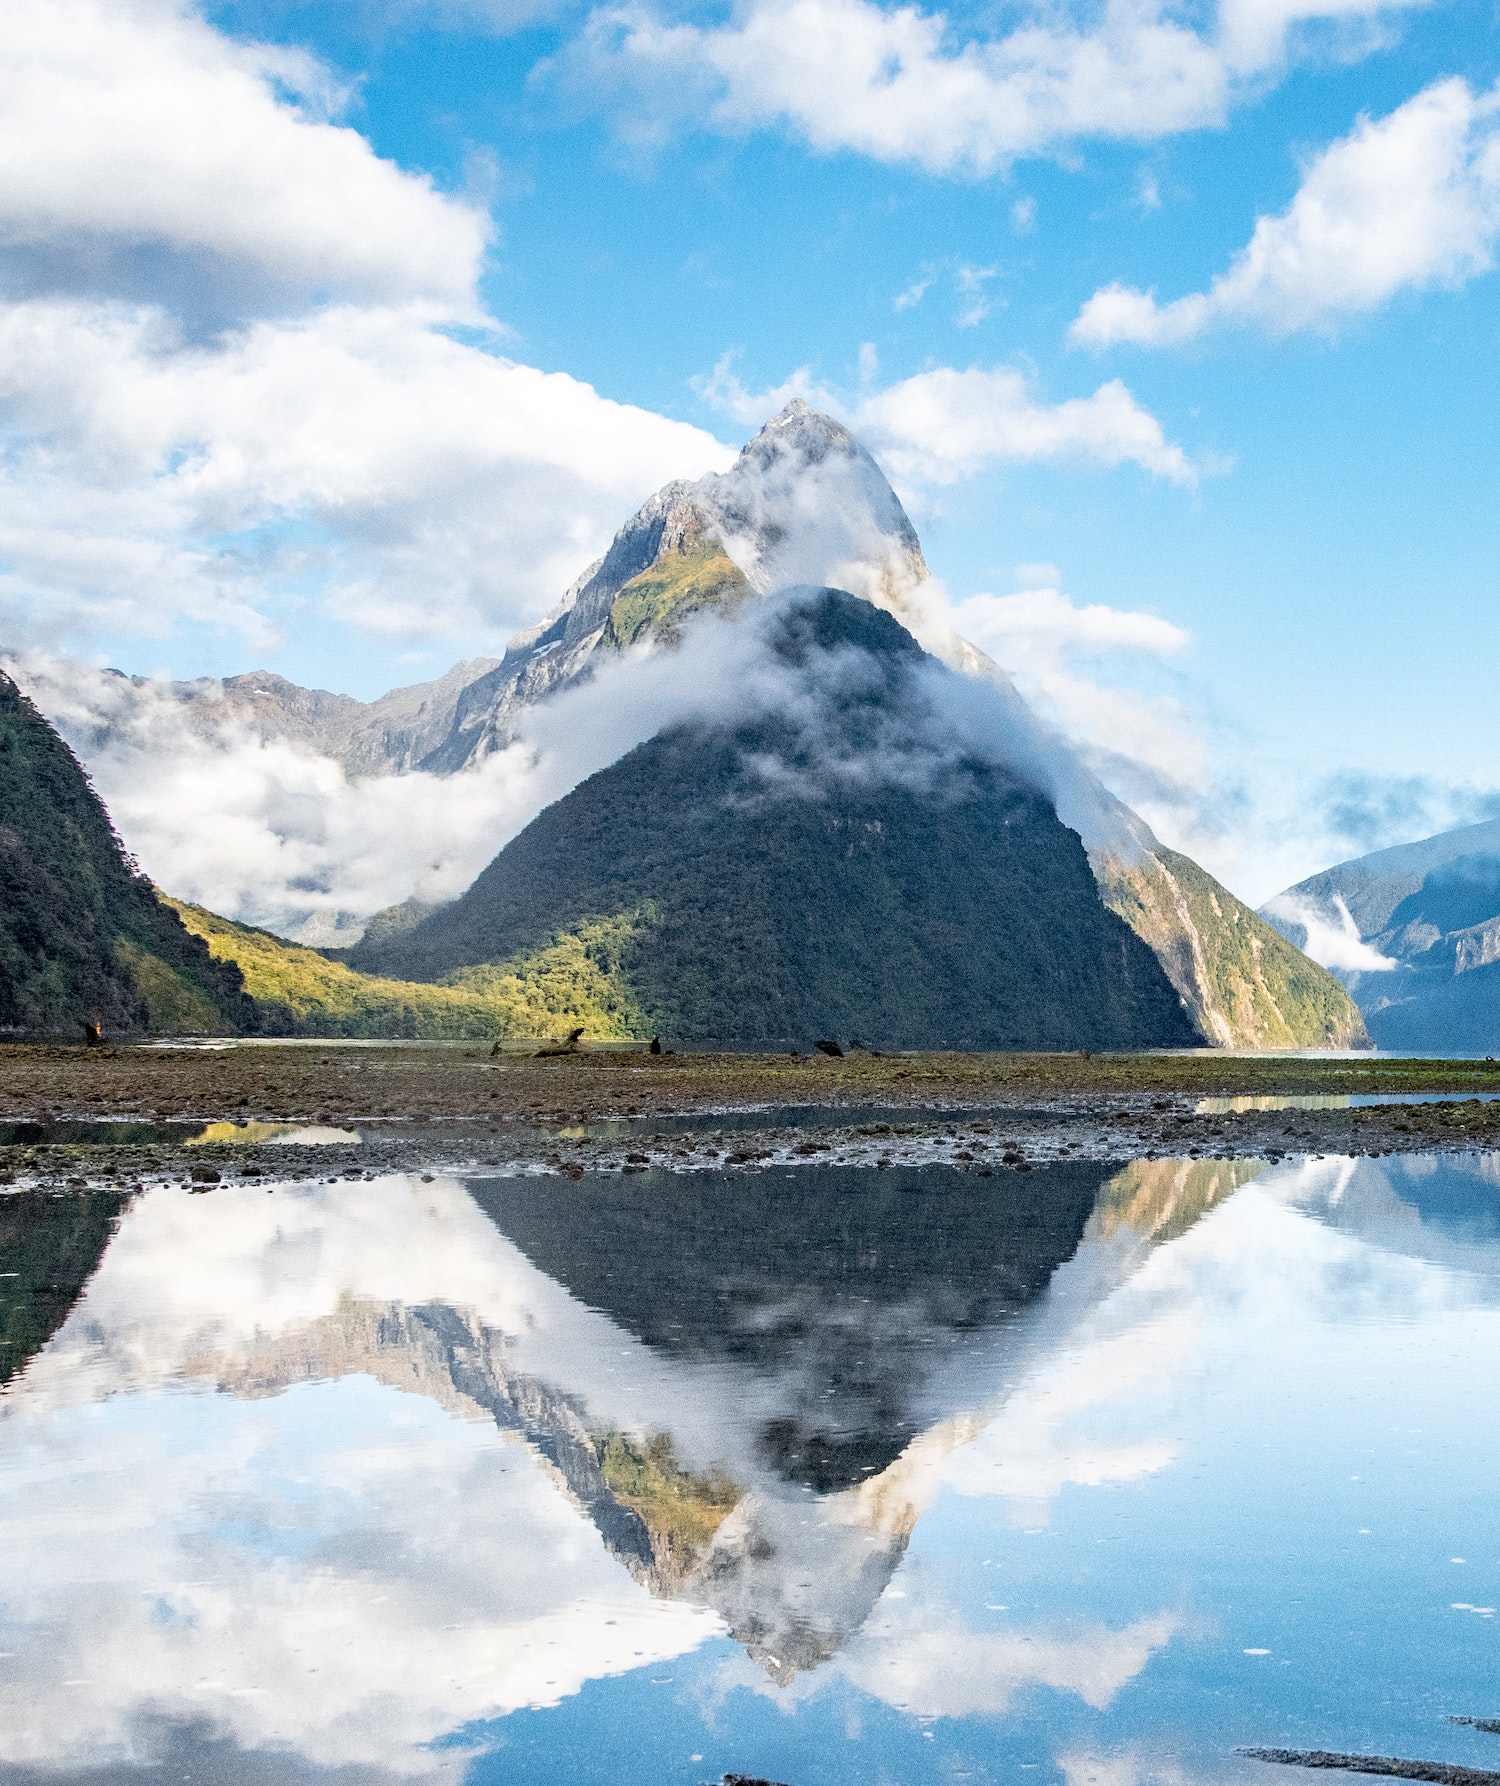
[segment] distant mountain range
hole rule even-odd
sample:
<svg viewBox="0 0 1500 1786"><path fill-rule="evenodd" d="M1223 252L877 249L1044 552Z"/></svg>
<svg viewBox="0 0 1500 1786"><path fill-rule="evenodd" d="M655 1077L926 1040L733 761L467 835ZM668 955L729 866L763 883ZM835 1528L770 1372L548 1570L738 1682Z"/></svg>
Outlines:
<svg viewBox="0 0 1500 1786"><path fill-rule="evenodd" d="M1337 865L1286 890L1263 908L1263 915L1297 946L1317 948L1352 993L1378 1046L1395 1050L1500 1052L1500 820L1492 820L1377 852Z"/></svg>
<svg viewBox="0 0 1500 1786"><path fill-rule="evenodd" d="M1008 706L1035 759L1004 777L995 761L970 772L963 795L904 787L899 763L858 794L846 785L831 805L775 804L754 780L773 759L801 749L765 713L704 731L700 776L681 737L662 735L584 784L515 839L459 904L433 915L413 901L374 918L350 965L430 981L501 965L524 986L527 959L579 956L570 993L622 1023L660 1024L680 1035L791 1036L815 1027L869 1028L889 1040L965 1039L1048 1046L1200 1041L1240 1047L1364 1046L1364 1024L1344 988L1188 858L1171 851L1031 719L1002 670L945 625L925 598L929 575L915 530L876 463L837 422L795 402L764 428L727 474L667 486L643 506L543 622L512 640L503 658L458 664L446 677L363 703L263 673L172 687L201 725L232 722L340 761L351 774L460 773L511 742L527 714L642 642L669 649L705 618L756 613L773 592L803 581L843 590L898 622L874 655L964 674ZM830 868L833 818L866 828L844 838L846 870ZM1060 1029L1071 974L1096 983ZM972 878L962 890L917 873L924 860ZM1005 865L984 832L1028 840ZM715 814L702 797L711 786L734 805L756 784L753 801ZM1077 895L1080 860L1096 883L1085 903ZM212 932L215 952L237 948L228 928ZM1162 1017L1161 984L1176 994Z"/></svg>

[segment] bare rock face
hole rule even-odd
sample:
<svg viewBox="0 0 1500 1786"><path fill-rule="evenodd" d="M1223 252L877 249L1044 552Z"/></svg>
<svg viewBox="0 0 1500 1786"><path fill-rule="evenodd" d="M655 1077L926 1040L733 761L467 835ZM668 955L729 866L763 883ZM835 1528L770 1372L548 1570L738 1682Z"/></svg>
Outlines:
<svg viewBox="0 0 1500 1786"><path fill-rule="evenodd" d="M304 690L268 672L256 672L224 681L226 717L250 719L264 729L305 742L309 748L339 761L352 776L406 771L417 767L451 734L462 693L496 666L493 659L474 659L457 664L442 677L426 683L395 689L371 703L318 690Z"/></svg>

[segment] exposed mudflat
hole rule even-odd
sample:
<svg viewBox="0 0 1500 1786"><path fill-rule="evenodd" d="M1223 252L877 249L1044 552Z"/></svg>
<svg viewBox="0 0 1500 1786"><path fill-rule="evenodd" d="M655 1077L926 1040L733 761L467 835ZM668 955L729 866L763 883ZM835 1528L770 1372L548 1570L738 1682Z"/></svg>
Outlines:
<svg viewBox="0 0 1500 1786"><path fill-rule="evenodd" d="M0 1187L160 1180L362 1176L400 1168L580 1172L664 1167L681 1170L809 1163L896 1167L942 1161L989 1173L1058 1160L1461 1152L1500 1146L1500 1068L1495 1062L1189 1054L1125 1055L650 1055L642 1049L608 1048L546 1058L466 1044L241 1044L205 1047L0 1047ZM1255 1099L1431 1096L1451 1099L1354 1108L1258 1108Z"/></svg>

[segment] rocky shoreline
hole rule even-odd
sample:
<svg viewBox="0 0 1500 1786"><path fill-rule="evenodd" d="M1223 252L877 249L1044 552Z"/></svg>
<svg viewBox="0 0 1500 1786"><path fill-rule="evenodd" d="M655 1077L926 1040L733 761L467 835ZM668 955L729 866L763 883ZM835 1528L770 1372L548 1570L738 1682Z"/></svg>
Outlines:
<svg viewBox="0 0 1500 1786"><path fill-rule="evenodd" d="M1500 1069L1494 1062L1182 1054L1098 1056L934 1055L760 1056L604 1050L546 1057L451 1045L241 1045L209 1048L0 1047L0 1190L179 1181L204 1190L223 1182L372 1177L389 1172L554 1172L743 1170L801 1164L866 1166L879 1170L942 1163L988 1174L1067 1160L1198 1159L1482 1151L1500 1146ZM1261 1108L1257 1102L1297 1097L1327 1102L1351 1096L1453 1099L1351 1108Z"/></svg>

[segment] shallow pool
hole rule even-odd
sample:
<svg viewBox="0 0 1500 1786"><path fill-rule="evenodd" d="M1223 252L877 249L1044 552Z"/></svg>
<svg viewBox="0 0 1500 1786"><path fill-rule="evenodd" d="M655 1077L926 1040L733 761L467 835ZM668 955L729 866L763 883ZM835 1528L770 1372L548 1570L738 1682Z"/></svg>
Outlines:
<svg viewBox="0 0 1500 1786"><path fill-rule="evenodd" d="M1500 1098L1500 1092L1450 1092L1377 1093L1367 1094L1248 1094L1204 1097L1196 1104L1196 1115L1219 1115L1291 1110L1330 1110L1457 1102L1490 1102Z"/></svg>

